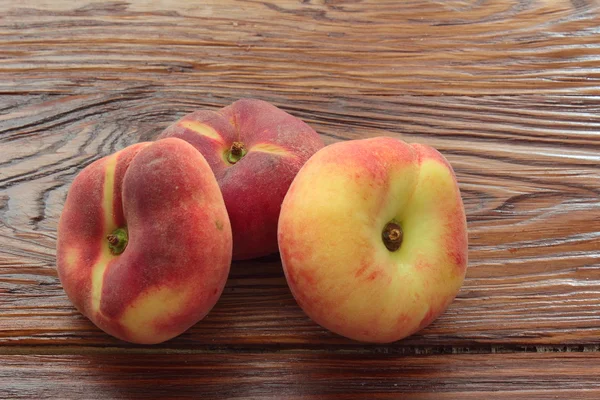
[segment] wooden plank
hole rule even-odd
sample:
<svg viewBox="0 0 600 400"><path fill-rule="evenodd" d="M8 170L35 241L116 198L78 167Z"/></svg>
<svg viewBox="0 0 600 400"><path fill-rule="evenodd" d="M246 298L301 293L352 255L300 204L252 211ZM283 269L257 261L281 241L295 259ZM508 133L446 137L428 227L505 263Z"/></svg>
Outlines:
<svg viewBox="0 0 600 400"><path fill-rule="evenodd" d="M178 0L160 3L137 1L125 2L39 1L31 5L2 0L3 18L0 22L0 50L5 56L0 62L0 71L10 75L0 83L1 90L10 93L67 93L82 87L123 89L128 86L160 86L165 91L194 87L206 96L258 92L290 95L305 94L335 98L341 93L352 95L396 95L400 94L459 95L566 93L597 93L599 75L596 58L598 4L596 0L566 0L475 2L455 1L433 2L330 1L310 0L303 1L209 0L199 4Z"/></svg>
<svg viewBox="0 0 600 400"><path fill-rule="evenodd" d="M115 355L111 354L0 356L0 396L15 399L41 399L50 398L73 399L89 398L100 399L139 398L150 396L154 398L265 399L330 399L392 399L400 396L404 399L596 399L600 394L600 381L596 378L600 372L600 358L597 354L575 353L540 354L520 354L419 356L403 357L382 354L378 356L306 354L211 354Z"/></svg>
<svg viewBox="0 0 600 400"><path fill-rule="evenodd" d="M127 346L101 333L75 311L62 292L54 268L55 229L69 185L78 171L96 159L139 140L150 140L176 118L199 107L217 108L243 96L259 97L282 107L312 124L328 142L387 134L436 146L456 168L469 218L470 264L466 282L456 302L434 325L396 346L598 345L600 326L599 234L600 230L600 109L596 1L560 1L480 3L452 2L261 2L232 0L192 3L174 0L159 11L141 2L107 3L40 2L35 8L4 1L0 29L0 143L0 344L7 346L38 345ZM225 295L207 319L166 346L176 348L203 346L303 346L356 345L324 331L305 317L289 293L276 256L266 260L235 264Z"/></svg>

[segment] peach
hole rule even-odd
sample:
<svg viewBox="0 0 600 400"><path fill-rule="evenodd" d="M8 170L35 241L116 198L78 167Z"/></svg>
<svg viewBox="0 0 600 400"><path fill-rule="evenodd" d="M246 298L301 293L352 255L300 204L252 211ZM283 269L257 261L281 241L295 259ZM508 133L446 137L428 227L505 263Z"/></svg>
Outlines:
<svg viewBox="0 0 600 400"><path fill-rule="evenodd" d="M299 119L266 102L253 99L243 99L217 111L200 110L187 115L166 129L158 138L176 137L187 141L203 154L211 167L221 188L232 226L234 247L233 256L235 260L254 258L277 252L277 225L281 204L290 184L300 168L316 151L323 147L323 142L315 131Z"/></svg>
<svg viewBox="0 0 600 400"><path fill-rule="evenodd" d="M220 296L228 275L232 250L231 227L220 190L212 172L201 154L185 141L173 138L150 143L137 144L94 162L82 170L70 188L58 227L57 264L59 276L65 291L78 310L104 331L118 338L131 342L149 344L162 342L179 335L206 315Z"/></svg>
<svg viewBox="0 0 600 400"><path fill-rule="evenodd" d="M331 331L358 341L385 343L401 339L425 327L442 314L458 293L465 275L467 263L467 230L464 209L454 173L450 165L438 151L425 145L409 144L393 138L377 138L337 143L320 150L307 162L295 178L283 202L278 229L279 246L287 282L297 302L310 318Z"/></svg>

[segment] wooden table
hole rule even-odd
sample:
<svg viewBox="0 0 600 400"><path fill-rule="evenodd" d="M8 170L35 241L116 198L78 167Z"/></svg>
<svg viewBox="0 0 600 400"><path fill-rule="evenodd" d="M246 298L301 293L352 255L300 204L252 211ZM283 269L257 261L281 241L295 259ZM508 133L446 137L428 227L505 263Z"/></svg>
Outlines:
<svg viewBox="0 0 600 400"><path fill-rule="evenodd" d="M600 5L596 0L480 1L243 0L78 2L0 0L0 398L135 398L139 397L373 399L395 398L434 399L600 399ZM199 108L216 109L244 96L268 100L312 125L327 142L385 135L435 146L450 160L457 174L469 218L470 260L465 286L447 312L424 331L392 345L367 345L346 340L320 328L306 317L290 295L277 255L256 261L234 263L225 293L209 316L180 337L158 346L133 346L107 336L76 311L63 292L55 268L56 226L67 191L76 173L91 162L137 141L153 139L163 128L186 113Z"/></svg>

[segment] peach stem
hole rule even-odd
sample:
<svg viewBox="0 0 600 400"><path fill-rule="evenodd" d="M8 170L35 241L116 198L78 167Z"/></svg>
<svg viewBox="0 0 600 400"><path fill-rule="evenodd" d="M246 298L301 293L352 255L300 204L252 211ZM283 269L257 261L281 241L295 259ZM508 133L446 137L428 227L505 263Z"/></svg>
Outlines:
<svg viewBox="0 0 600 400"><path fill-rule="evenodd" d="M113 255L118 255L122 253L125 249L127 245L128 241L128 231L124 228L117 228L113 233L109 234L106 238L109 244L109 249Z"/></svg>
<svg viewBox="0 0 600 400"><path fill-rule="evenodd" d="M388 222L384 228L382 234L382 239L387 249L392 252L397 251L400 247L402 243L403 239L403 232L401 226L395 222Z"/></svg>
<svg viewBox="0 0 600 400"><path fill-rule="evenodd" d="M240 160L246 153L245 145L241 142L233 142L233 143L229 151L227 156L227 160L232 164L234 164Z"/></svg>

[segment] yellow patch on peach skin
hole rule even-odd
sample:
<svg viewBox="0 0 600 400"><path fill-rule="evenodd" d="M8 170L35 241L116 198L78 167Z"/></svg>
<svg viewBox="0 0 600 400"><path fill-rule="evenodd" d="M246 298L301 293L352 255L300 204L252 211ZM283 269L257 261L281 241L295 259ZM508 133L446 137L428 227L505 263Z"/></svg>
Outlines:
<svg viewBox="0 0 600 400"><path fill-rule="evenodd" d="M295 155L284 148L280 146L274 144L266 143L260 143L252 146L249 150L251 152L256 152L254 151L268 153L283 156L296 157Z"/></svg>
<svg viewBox="0 0 600 400"><path fill-rule="evenodd" d="M222 137L218 133L218 132L211 127L205 124L194 121L183 121L178 124L183 128L191 130L199 135L204 136L219 142L222 143L223 141Z"/></svg>
<svg viewBox="0 0 600 400"><path fill-rule="evenodd" d="M156 326L168 323L168 319L173 312L178 312L178 310L185 310L189 301L188 290L179 287L175 287L161 286L163 287L152 288L139 295L125 310L120 320L121 324L125 327L131 336L129 339L141 343L147 343L147 344L160 342L172 336L172 332L157 330Z"/></svg>
<svg viewBox="0 0 600 400"><path fill-rule="evenodd" d="M67 248L64 251L64 257L63 261L64 263L63 265L69 270L76 268L78 259L79 259L80 255L80 251L75 247L72 246Z"/></svg>
<svg viewBox="0 0 600 400"><path fill-rule="evenodd" d="M114 218L113 206L114 192L114 178L117 161L117 156L116 154L107 159L106 165L103 192L102 208L104 217L103 237L101 239L102 243L101 245L102 249L98 260L92 269L92 282L91 303L92 311L99 312L100 308L101 298L105 272L109 263L115 256L111 253L105 236L114 231L117 227Z"/></svg>

